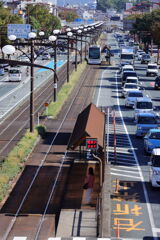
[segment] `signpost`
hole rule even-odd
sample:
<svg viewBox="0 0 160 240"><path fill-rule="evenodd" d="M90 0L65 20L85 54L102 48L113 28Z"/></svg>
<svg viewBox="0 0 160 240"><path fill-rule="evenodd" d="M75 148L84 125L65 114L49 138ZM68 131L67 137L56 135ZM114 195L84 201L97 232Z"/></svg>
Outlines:
<svg viewBox="0 0 160 240"><path fill-rule="evenodd" d="M31 31L31 25L29 24L8 24L7 27L7 33L8 37L10 35L15 35L17 39L22 39L20 38L28 39L28 35Z"/></svg>
<svg viewBox="0 0 160 240"><path fill-rule="evenodd" d="M48 117L48 109L49 103L45 102L47 103L44 103L44 105L46 108L46 114Z"/></svg>

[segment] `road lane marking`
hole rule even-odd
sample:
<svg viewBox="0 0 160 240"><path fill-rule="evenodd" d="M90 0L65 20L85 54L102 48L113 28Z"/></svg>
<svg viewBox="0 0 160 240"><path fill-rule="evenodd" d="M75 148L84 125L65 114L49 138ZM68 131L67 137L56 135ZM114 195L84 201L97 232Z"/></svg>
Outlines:
<svg viewBox="0 0 160 240"><path fill-rule="evenodd" d="M117 173L115 173L111 172L111 175L118 176L124 176L122 177L132 178L141 179L140 175L138 178L138 176L128 175ZM112 170L112 169L111 168L111 170Z"/></svg>
<svg viewBox="0 0 160 240"><path fill-rule="evenodd" d="M156 237L153 237L153 239L155 239L159 236L157 236L157 232L153 229L155 229L155 225L152 211L149 201L149 199L145 184L143 183L145 182L144 179L141 169L139 165L138 159L134 149L133 146L132 142L130 137L126 126L124 121L120 106L119 98L118 87L118 83L117 79L118 75L118 70L115 75L116 89L117 89L116 93L117 99L118 110L126 133L131 146L132 151L135 158L135 160L138 166L137 166L139 174L140 174L140 177L143 189L145 198L148 211L149 219L150 219L152 235Z"/></svg>
<svg viewBox="0 0 160 240"><path fill-rule="evenodd" d="M123 172L136 174L140 174L138 172L137 173L135 168L135 171L133 171L123 170ZM113 166L111 170L114 171L118 171L122 172L122 169L113 168Z"/></svg>

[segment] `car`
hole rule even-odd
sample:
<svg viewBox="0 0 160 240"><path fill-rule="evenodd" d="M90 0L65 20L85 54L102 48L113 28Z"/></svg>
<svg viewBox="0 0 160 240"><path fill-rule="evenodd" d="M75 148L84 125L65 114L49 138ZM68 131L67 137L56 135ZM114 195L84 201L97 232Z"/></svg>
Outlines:
<svg viewBox="0 0 160 240"><path fill-rule="evenodd" d="M127 64L129 65L125 65L121 67L120 66L120 71L118 72L122 74L126 71L134 71L134 69L133 65Z"/></svg>
<svg viewBox="0 0 160 240"><path fill-rule="evenodd" d="M139 88L137 84L129 83L125 83L122 89L122 97L126 97L128 91L135 90L139 90Z"/></svg>
<svg viewBox="0 0 160 240"><path fill-rule="evenodd" d="M122 75L122 85L126 82L126 78L130 76L135 77L137 77L138 79L137 73L134 71L125 71Z"/></svg>
<svg viewBox="0 0 160 240"><path fill-rule="evenodd" d="M20 69L20 68L15 67L11 67L8 72L8 81L21 81L22 79L22 73Z"/></svg>
<svg viewBox="0 0 160 240"><path fill-rule="evenodd" d="M125 106L128 107L132 107L132 109L134 105L137 98L139 97L143 97L143 92L139 90L132 90L128 92L127 91L125 102Z"/></svg>
<svg viewBox="0 0 160 240"><path fill-rule="evenodd" d="M146 76L157 76L158 74L158 67L156 63L149 63L147 67Z"/></svg>
<svg viewBox="0 0 160 240"><path fill-rule="evenodd" d="M3 76L5 73L5 71L3 67L1 68L0 69L0 76Z"/></svg>
<svg viewBox="0 0 160 240"><path fill-rule="evenodd" d="M153 149L156 148L160 148L160 129L155 128L157 129L152 128L154 129L150 129L146 135L145 134L144 141L144 149L145 153L150 154L151 154Z"/></svg>
<svg viewBox="0 0 160 240"><path fill-rule="evenodd" d="M138 53L137 56L137 60L141 61L142 57L143 54L147 54L143 51L142 51Z"/></svg>
<svg viewBox="0 0 160 240"><path fill-rule="evenodd" d="M20 57L19 55L19 60L22 61L26 62L30 62L30 60L29 56L25 55L21 55Z"/></svg>
<svg viewBox="0 0 160 240"><path fill-rule="evenodd" d="M141 83L140 83L138 78L136 77L127 77L126 79L126 83L133 83L139 85L137 86L141 86Z"/></svg>
<svg viewBox="0 0 160 240"><path fill-rule="evenodd" d="M44 53L42 56L42 60L50 60L51 58L50 54L48 53Z"/></svg>
<svg viewBox="0 0 160 240"><path fill-rule="evenodd" d="M145 63L149 63L151 60L151 58L149 54L143 54L141 60L141 64Z"/></svg>
<svg viewBox="0 0 160 240"><path fill-rule="evenodd" d="M136 130L136 134L135 132L136 137L142 137L146 135L146 133L151 129L160 127L159 126L159 122L157 118L157 115L153 112L140 112L137 116Z"/></svg>
<svg viewBox="0 0 160 240"><path fill-rule="evenodd" d="M157 76L154 83L154 88L157 89L155 90L160 89L160 76Z"/></svg>
<svg viewBox="0 0 160 240"><path fill-rule="evenodd" d="M150 171L149 177L151 184L152 187L160 187L160 148L154 148L152 151L151 158L150 156L150 161L148 163L149 167L150 165L150 169L149 173Z"/></svg>
<svg viewBox="0 0 160 240"><path fill-rule="evenodd" d="M152 100L148 97L139 97L141 98L136 98L136 100L134 106L134 119L137 120L137 116L139 113L148 112L153 112L154 110L153 104Z"/></svg>
<svg viewBox="0 0 160 240"><path fill-rule="evenodd" d="M135 57L138 57L139 53L141 53L141 51L144 55L145 52L141 49L137 50L137 51L135 55Z"/></svg>
<svg viewBox="0 0 160 240"><path fill-rule="evenodd" d="M9 69L9 64L0 64L0 68L4 68L4 70L6 73Z"/></svg>

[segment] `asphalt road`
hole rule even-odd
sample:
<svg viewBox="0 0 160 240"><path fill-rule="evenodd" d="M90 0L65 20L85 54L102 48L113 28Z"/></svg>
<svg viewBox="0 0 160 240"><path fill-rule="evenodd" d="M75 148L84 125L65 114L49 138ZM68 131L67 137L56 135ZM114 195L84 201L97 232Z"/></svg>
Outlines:
<svg viewBox="0 0 160 240"><path fill-rule="evenodd" d="M7 74L6 72L4 76L0 76L0 121L4 119L7 115L9 113L18 106L29 96L30 92L30 78L31 77L27 76L26 70L26 67L21 67L22 73L22 81L20 82L9 82L8 79L8 72ZM36 89L43 85L53 76L53 72L49 70L43 69L37 69L36 67L35 71L35 75L34 88ZM67 59L67 55L65 54L57 54L57 70L59 69L66 63ZM54 61L52 57L52 59L48 61L40 60L40 56L35 62L39 64L47 66L51 68L54 68ZM75 55L70 52L70 61L74 61L74 56ZM78 53L77 61L81 60L80 59L80 57ZM78 48L80 51L80 42L78 42ZM82 44L83 48L84 48L84 43Z"/></svg>
<svg viewBox="0 0 160 240"><path fill-rule="evenodd" d="M133 117L133 110L131 109L125 108L124 104L125 100L121 96L121 80L118 72L119 58L116 53L115 56L111 59L112 63L112 67L107 67L103 72L100 80L99 89L99 93L95 96L94 101L98 106L109 106L115 111L116 119L116 128L117 154L115 159L113 145L113 127L110 123L110 144L109 159L111 163L111 204L112 208L111 223L112 228L111 233L112 237L124 239L160 239L160 207L159 203L160 199L160 189L152 189L149 180L149 167L147 164L149 160L149 156L145 156L143 148L143 139L137 139L135 136L136 126ZM135 66L136 71L144 88L144 95L151 97L155 106L157 107L156 111L159 112L160 95L160 91L153 89L154 77L146 77L146 64L140 64L140 62L136 61ZM111 33L108 37L108 43L117 53L117 42Z"/></svg>

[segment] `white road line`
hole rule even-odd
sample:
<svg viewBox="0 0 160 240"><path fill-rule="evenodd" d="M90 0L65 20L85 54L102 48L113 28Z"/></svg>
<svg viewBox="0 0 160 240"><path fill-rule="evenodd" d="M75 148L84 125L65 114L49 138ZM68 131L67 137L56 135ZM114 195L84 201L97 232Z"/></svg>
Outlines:
<svg viewBox="0 0 160 240"><path fill-rule="evenodd" d="M123 156L122 154L118 153L116 154L117 158L121 158L120 159L124 158L124 160L130 159L130 160L134 159L135 160L133 156L128 154L127 156L127 154ZM111 152L111 149L110 152L109 152L111 157L115 156L114 155L114 151Z"/></svg>
<svg viewBox="0 0 160 240"><path fill-rule="evenodd" d="M102 73L100 82L100 86L98 91L98 95L96 103L97 108L99 106L99 102L101 90L102 86L102 82L104 78L104 74L108 71L106 70L105 69Z"/></svg>
<svg viewBox="0 0 160 240"><path fill-rule="evenodd" d="M129 165L134 166L139 166L135 163L131 163L123 161L113 161L111 162L115 162L119 164Z"/></svg>
<svg viewBox="0 0 160 240"><path fill-rule="evenodd" d="M119 166L119 165L115 167L120 168L131 169L135 170L133 169L137 170L137 166L131 166L133 167L125 166Z"/></svg>
<svg viewBox="0 0 160 240"><path fill-rule="evenodd" d="M125 169L121 170L123 169L112 168L111 166L111 171L119 171L123 172L121 171L128 173L139 174L139 172L136 172L136 169L132 171L124 170Z"/></svg>
<svg viewBox="0 0 160 240"><path fill-rule="evenodd" d="M117 162L122 161L124 161L128 163L135 163L135 160L125 159L121 158L117 158Z"/></svg>
<svg viewBox="0 0 160 240"><path fill-rule="evenodd" d="M123 117L120 106L119 97L118 91L117 90L116 92L117 100L118 110L120 114L120 116L122 120L124 128L131 146L133 154L135 158L140 176L140 177L142 184L145 198L148 211L148 213L151 225L152 232L153 238L153 239L157 240L155 239L159 236L157 236L157 232L155 230L155 225L152 211L149 201L149 199L145 184L143 183L145 182L144 179L141 168L140 168L137 156L133 147L133 145L128 132L127 128L123 119ZM116 89L118 90L118 85L117 78L118 70L115 75L116 85Z"/></svg>
<svg viewBox="0 0 160 240"><path fill-rule="evenodd" d="M138 178L138 176L128 175L116 173L112 173L111 171L111 175L117 176L121 176L125 177L129 178L127 177L132 178L141 179L140 175Z"/></svg>

